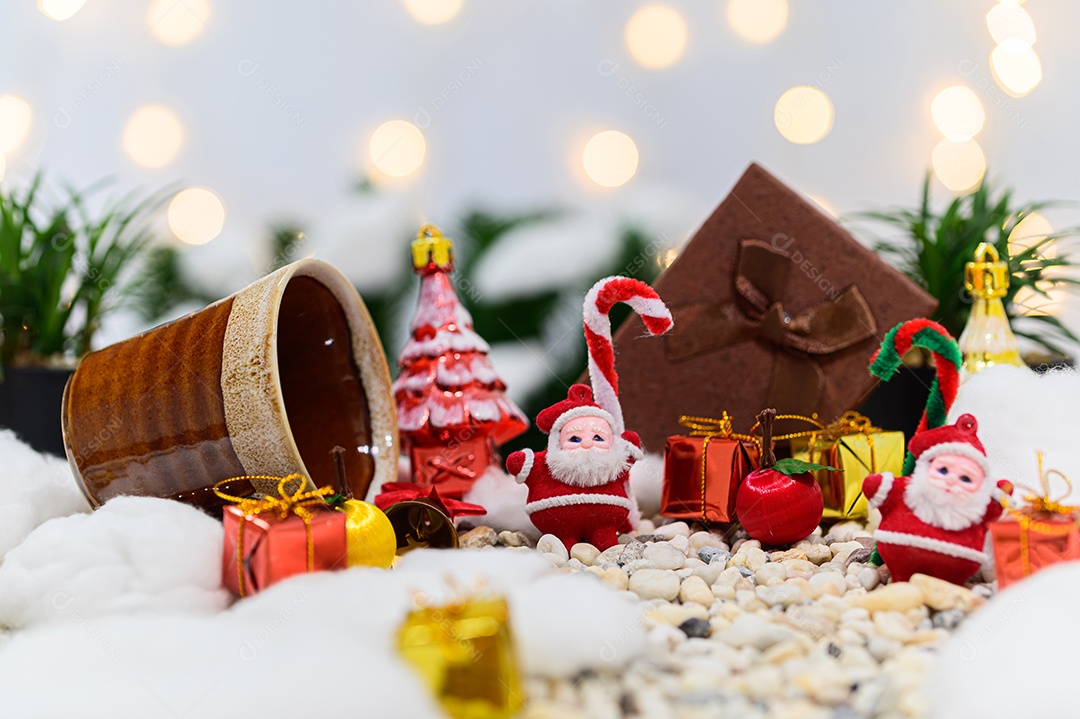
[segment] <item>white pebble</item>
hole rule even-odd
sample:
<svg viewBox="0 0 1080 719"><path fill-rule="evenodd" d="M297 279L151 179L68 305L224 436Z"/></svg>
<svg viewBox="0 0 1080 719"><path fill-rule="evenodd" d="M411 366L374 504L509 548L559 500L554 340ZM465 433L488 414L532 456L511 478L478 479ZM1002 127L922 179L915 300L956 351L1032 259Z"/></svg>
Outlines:
<svg viewBox="0 0 1080 719"><path fill-rule="evenodd" d="M687 524L681 521L677 521L658 527L654 530L654 534L669 540L677 535L689 537L690 532Z"/></svg>
<svg viewBox="0 0 1080 719"><path fill-rule="evenodd" d="M689 541L688 537L678 534L669 540L668 544L687 556L690 554Z"/></svg>
<svg viewBox="0 0 1080 719"><path fill-rule="evenodd" d="M711 590L704 580L699 577L693 575L683 580L679 590L679 598L684 604L689 603L696 603L706 607L710 607L714 601L714 596Z"/></svg>
<svg viewBox="0 0 1080 719"><path fill-rule="evenodd" d="M722 538L711 532L703 531L699 531L692 534L689 538L689 546L695 553L701 549L707 546L715 547L723 549L727 549L727 545L723 542Z"/></svg>
<svg viewBox="0 0 1080 719"><path fill-rule="evenodd" d="M859 582L867 591L873 590L880 582L880 577L876 569L869 567L863 567L856 575Z"/></svg>
<svg viewBox="0 0 1080 719"><path fill-rule="evenodd" d="M754 576L756 583L760 586L782 584L787 577L787 569L781 564L773 563L769 562L756 571Z"/></svg>
<svg viewBox="0 0 1080 719"><path fill-rule="evenodd" d="M565 565L567 560L566 557L552 552L546 552L541 555L550 562L554 567L561 567Z"/></svg>
<svg viewBox="0 0 1080 719"><path fill-rule="evenodd" d="M762 651L775 644L791 637L794 632L789 628L774 624L755 614L741 614L733 620L730 628L721 634L720 638L729 645L738 648L750 646Z"/></svg>
<svg viewBox="0 0 1080 719"><path fill-rule="evenodd" d="M600 554L598 548L588 543L577 543L572 548L569 556L587 566L593 565Z"/></svg>
<svg viewBox="0 0 1080 719"><path fill-rule="evenodd" d="M770 606L788 606L801 603L809 599L798 585L791 584L781 584L773 586L760 586L756 588L757 597Z"/></svg>
<svg viewBox="0 0 1080 719"><path fill-rule="evenodd" d="M673 571L660 569L642 569L630 575L629 584L629 589L645 600L654 599L662 599L668 601L674 600L678 595L680 587L680 580Z"/></svg>
<svg viewBox="0 0 1080 719"><path fill-rule="evenodd" d="M545 534L539 540L537 544L537 551L543 554L555 554L565 560L569 559L569 554L565 546L562 541L553 535L549 534Z"/></svg>
<svg viewBox="0 0 1080 719"><path fill-rule="evenodd" d="M827 591L825 587L832 587L835 591L837 596L843 595L847 587L844 577L838 573L834 572L820 572L811 577L808 581L816 595L820 595Z"/></svg>
<svg viewBox="0 0 1080 719"><path fill-rule="evenodd" d="M633 560L623 565L623 570L630 575L637 571L647 569L658 569L657 565L649 559L641 558L642 559Z"/></svg>
<svg viewBox="0 0 1080 719"><path fill-rule="evenodd" d="M685 562L686 558L685 554L670 543L666 542L655 542L646 546L643 556L646 559L654 562L657 568L674 570L682 568Z"/></svg>

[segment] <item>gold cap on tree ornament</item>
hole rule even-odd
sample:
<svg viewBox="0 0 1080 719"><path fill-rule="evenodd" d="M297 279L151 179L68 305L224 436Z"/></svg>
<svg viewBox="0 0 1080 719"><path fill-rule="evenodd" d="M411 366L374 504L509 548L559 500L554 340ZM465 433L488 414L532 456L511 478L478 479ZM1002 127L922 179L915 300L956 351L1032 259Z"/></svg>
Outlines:
<svg viewBox="0 0 1080 719"><path fill-rule="evenodd" d="M965 268L965 288L973 298L1002 298L1006 296L1010 285L1008 263L1001 260L997 249L991 244L984 241L979 244L975 252L975 259L966 263Z"/></svg>
<svg viewBox="0 0 1080 719"><path fill-rule="evenodd" d="M436 226L428 224L422 227L411 245L414 271L421 273L438 270L449 271L453 269L453 241L448 237L444 236Z"/></svg>

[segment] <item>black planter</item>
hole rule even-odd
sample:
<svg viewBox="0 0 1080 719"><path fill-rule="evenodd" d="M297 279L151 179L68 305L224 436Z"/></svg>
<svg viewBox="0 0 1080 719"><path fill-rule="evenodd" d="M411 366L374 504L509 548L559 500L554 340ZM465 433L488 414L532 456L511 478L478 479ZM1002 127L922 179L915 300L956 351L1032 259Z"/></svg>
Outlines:
<svg viewBox="0 0 1080 719"><path fill-rule="evenodd" d="M912 368L902 365L897 373L887 382L881 382L858 410L865 415L877 426L887 431L903 431L909 441L917 427L926 405L930 387L936 375L935 369L930 366Z"/></svg>
<svg viewBox="0 0 1080 719"><path fill-rule="evenodd" d="M17 435L37 450L64 457L65 453L61 427L61 408L65 385L74 370L31 367L23 368L5 368L0 386L0 427L14 430Z"/></svg>

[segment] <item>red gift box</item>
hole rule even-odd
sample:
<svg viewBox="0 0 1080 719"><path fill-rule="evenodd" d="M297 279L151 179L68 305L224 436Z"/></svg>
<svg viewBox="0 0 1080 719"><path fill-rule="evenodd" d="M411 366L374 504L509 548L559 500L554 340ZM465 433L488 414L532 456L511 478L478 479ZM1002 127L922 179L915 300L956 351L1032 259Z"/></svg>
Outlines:
<svg viewBox="0 0 1080 719"><path fill-rule="evenodd" d="M273 514L247 514L238 506L225 506L223 518L225 536L224 549L224 584L234 594L241 597L253 594L287 577L307 572L341 569L347 567L347 550L346 515L328 506L312 510L307 518L293 513L283 519Z"/></svg>
<svg viewBox="0 0 1080 719"><path fill-rule="evenodd" d="M1006 504L1008 514L1004 518L988 525L992 541L997 581L999 589L1021 580L1040 570L1061 562L1080 560L1080 507L1064 505L1050 499L1049 477L1056 474L1069 487L1068 479L1056 470L1043 471L1043 457L1041 451L1038 455L1039 474L1043 493L1031 492L1025 497L1030 506L1013 509Z"/></svg>
<svg viewBox="0 0 1080 719"><path fill-rule="evenodd" d="M348 516L327 504L327 497L334 493L332 488L310 489L310 482L302 475L295 474L284 477L252 476L235 478L218 484L214 490L219 497L235 504L224 508L223 584L234 594L241 597L255 593L287 577L307 572L346 568L348 564ZM244 480L264 494L260 497L242 497L226 493L220 488L236 480ZM269 482L277 483L272 491Z"/></svg>
<svg viewBox="0 0 1080 719"><path fill-rule="evenodd" d="M749 436L736 435L731 432L731 420L725 412L720 420L705 418L683 416L679 422L691 429L691 436L670 436L665 446L663 484L660 514L667 517L714 523L735 521L735 502L738 489L744 479L755 467L759 459L759 449Z"/></svg>

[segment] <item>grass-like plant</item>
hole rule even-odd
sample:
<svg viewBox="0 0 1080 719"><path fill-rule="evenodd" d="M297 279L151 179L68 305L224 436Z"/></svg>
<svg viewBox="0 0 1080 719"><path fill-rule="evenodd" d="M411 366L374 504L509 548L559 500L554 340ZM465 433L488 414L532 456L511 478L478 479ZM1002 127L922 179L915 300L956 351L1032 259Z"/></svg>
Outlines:
<svg viewBox="0 0 1080 719"><path fill-rule="evenodd" d="M1010 235L1018 224L1032 213L1061 204L1053 202L1015 203L1011 189L1004 189L996 193L985 179L974 191L956 197L939 213L931 205L929 172L923 184L920 204L914 208L897 208L856 214L853 218L881 222L901 231L903 237L878 240L873 247L897 268L936 298L940 304L934 317L956 337L963 331L971 306L971 299L964 290L964 269L981 241L994 244L1002 259L1008 258L1011 280L1008 294L1003 300L1015 334L1026 338L1053 355L1066 355L1065 341L1080 342L1073 332L1056 317L1049 314L1028 314L1013 302L1017 294L1026 289L1048 299L1053 288L1076 288L1080 281L1062 273L1078 266L1061 248L1060 239L1078 234L1077 228L1071 227L1028 243L1009 242Z"/></svg>
<svg viewBox="0 0 1080 719"><path fill-rule="evenodd" d="M40 173L24 191L0 191L0 367L55 364L73 361L88 352L103 316L121 301L126 273L148 246L151 235L148 220L164 199L160 194L145 198L130 194L96 212L87 207L86 194L69 189L60 203L49 206L43 198Z"/></svg>

